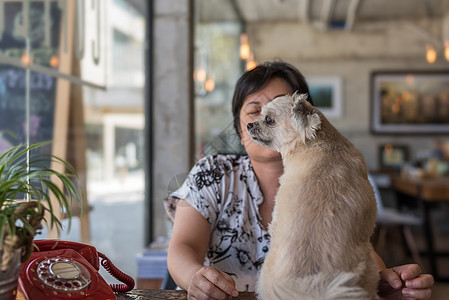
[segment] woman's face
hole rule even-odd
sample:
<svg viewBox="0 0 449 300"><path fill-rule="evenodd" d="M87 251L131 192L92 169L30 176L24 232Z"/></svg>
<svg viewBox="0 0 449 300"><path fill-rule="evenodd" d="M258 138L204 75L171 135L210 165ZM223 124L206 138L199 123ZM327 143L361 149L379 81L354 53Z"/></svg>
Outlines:
<svg viewBox="0 0 449 300"><path fill-rule="evenodd" d="M246 128L248 123L250 123L260 118L261 108L276 97L292 93L292 90L286 81L280 78L273 78L266 83L262 88L254 93L247 96L243 103L240 113L240 124L242 145L243 145L250 158L254 160L265 160L280 159L280 154L277 152L254 143L248 135Z"/></svg>

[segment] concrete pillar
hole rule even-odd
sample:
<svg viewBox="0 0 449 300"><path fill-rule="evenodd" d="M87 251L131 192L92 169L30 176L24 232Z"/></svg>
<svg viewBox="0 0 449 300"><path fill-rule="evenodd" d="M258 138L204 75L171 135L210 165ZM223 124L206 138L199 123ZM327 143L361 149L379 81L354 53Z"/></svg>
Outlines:
<svg viewBox="0 0 449 300"><path fill-rule="evenodd" d="M152 117L153 161L151 198L153 209L152 218L154 238L166 235L165 220L165 211L163 207L163 200L167 195L168 184L173 177L190 169L191 165L191 150L192 94L191 90L192 82L192 61L191 48L193 35L191 31L192 13L192 0L154 0L153 23L153 48L153 81L152 85L153 113Z"/></svg>

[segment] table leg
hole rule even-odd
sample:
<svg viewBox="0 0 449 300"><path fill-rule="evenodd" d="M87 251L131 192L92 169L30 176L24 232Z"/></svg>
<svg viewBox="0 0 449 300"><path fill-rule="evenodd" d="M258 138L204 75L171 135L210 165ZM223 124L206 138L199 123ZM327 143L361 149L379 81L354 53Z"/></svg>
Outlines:
<svg viewBox="0 0 449 300"><path fill-rule="evenodd" d="M429 259L431 275L432 274L437 280L438 276L438 270L436 262L436 258L434 246L434 240L432 227L431 222L431 203L430 203L426 201L422 201L422 202L424 206L424 227L426 239L427 247L427 254Z"/></svg>

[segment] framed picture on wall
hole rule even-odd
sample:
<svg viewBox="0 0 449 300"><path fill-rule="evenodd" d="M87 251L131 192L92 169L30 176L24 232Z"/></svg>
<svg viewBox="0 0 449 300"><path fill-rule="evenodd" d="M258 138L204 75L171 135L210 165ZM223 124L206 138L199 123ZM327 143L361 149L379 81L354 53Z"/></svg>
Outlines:
<svg viewBox="0 0 449 300"><path fill-rule="evenodd" d="M379 160L379 170L397 170L405 163L409 160L409 148L407 145L385 144L380 145L378 150Z"/></svg>
<svg viewBox="0 0 449 300"><path fill-rule="evenodd" d="M371 129L373 133L384 134L416 134L433 133L438 134L449 133L449 71L440 72L436 71L431 72L403 71L399 72L375 72L371 74Z"/></svg>
<svg viewBox="0 0 449 300"><path fill-rule="evenodd" d="M342 117L343 108L342 107L342 79L338 77L311 77L306 79L309 86L309 90L315 106L322 111L324 115L328 118L338 118Z"/></svg>

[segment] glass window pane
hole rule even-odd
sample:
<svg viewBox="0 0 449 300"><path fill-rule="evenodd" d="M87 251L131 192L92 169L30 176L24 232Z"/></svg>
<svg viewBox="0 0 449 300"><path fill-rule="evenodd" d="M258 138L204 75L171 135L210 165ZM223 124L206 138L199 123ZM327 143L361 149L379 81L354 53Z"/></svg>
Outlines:
<svg viewBox="0 0 449 300"><path fill-rule="evenodd" d="M195 93L195 138L197 159L205 155L221 153L240 153L242 150L240 142L234 131L231 107L234 86L241 73L241 61L239 57L239 39L241 28L238 22L204 23L197 22L195 28L196 32L195 39L194 71Z"/></svg>
<svg viewBox="0 0 449 300"><path fill-rule="evenodd" d="M61 154L76 166L81 166L80 175L86 182L88 204L93 209L89 212L91 244L108 256L119 269L135 278L137 273L136 254L142 251L144 247L144 157L144 98L145 72L144 67L145 11L146 1L109 0L103 1L74 1L47 1L18 1L1 1L0 10L0 153L14 144L53 140ZM64 230L59 238L76 241L81 241L80 218L73 217L71 231L67 232L68 220L63 220ZM101 273L109 283L115 281L102 269ZM45 228L36 238L46 238L48 233ZM48 152L54 151L55 147L49 146ZM77 3L73 8L68 3Z"/></svg>

